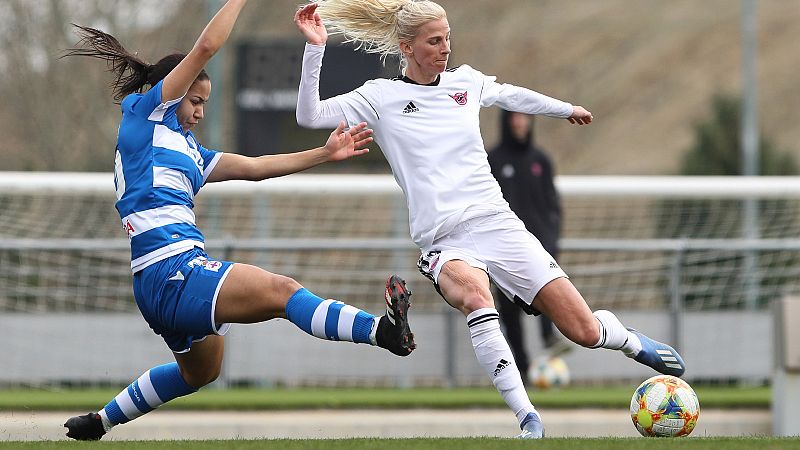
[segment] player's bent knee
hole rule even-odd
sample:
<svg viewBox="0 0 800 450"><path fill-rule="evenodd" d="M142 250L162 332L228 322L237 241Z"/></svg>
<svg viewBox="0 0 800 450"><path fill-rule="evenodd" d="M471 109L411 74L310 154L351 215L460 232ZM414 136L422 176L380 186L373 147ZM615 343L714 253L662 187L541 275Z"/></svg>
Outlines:
<svg viewBox="0 0 800 450"><path fill-rule="evenodd" d="M303 287L300 283L295 280L291 278L286 276L281 276L284 278L283 282L285 287L286 293L287 291L290 296Z"/></svg>
<svg viewBox="0 0 800 450"><path fill-rule="evenodd" d="M293 294L303 287L301 284L292 278L287 276L277 274L273 274L271 293L284 300L288 300Z"/></svg>
<svg viewBox="0 0 800 450"><path fill-rule="evenodd" d="M491 298L487 298L478 292L474 292L466 295L461 299L462 301L460 307L458 307L464 314L468 314L474 311L484 308L494 308L494 304Z"/></svg>
<svg viewBox="0 0 800 450"><path fill-rule="evenodd" d="M580 327L580 328L572 340L576 343L584 347L593 347L600 341L600 330L595 321Z"/></svg>
<svg viewBox="0 0 800 450"><path fill-rule="evenodd" d="M216 366L216 367L205 369L207 370L197 371L200 373L194 373L182 374L187 384L197 389L199 389L211 383L217 379L221 372L221 366Z"/></svg>

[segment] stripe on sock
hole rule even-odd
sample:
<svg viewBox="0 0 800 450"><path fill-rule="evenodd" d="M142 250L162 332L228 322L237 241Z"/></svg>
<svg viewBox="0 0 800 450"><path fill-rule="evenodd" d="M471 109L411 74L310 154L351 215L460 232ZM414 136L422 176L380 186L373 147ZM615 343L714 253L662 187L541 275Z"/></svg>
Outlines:
<svg viewBox="0 0 800 450"><path fill-rule="evenodd" d="M328 311L330 305L336 301L329 299L327 299L317 306L312 317L311 324L311 334L320 338L327 339L327 333L326 335L325 325L327 321Z"/></svg>
<svg viewBox="0 0 800 450"><path fill-rule="evenodd" d="M607 336L607 332L606 328L603 323L599 318L595 316L595 318L599 326L600 338L598 342L594 346L588 347L594 349L603 347L605 344Z"/></svg>
<svg viewBox="0 0 800 450"><path fill-rule="evenodd" d="M156 408L165 402L163 402L156 392L154 387L150 378L150 370L144 374L137 380L143 396L145 400L152 408Z"/></svg>
<svg viewBox="0 0 800 450"><path fill-rule="evenodd" d="M342 309L345 305L341 302L336 301L331 303L326 314L325 325L325 337L330 340L339 340L339 321Z"/></svg>
<svg viewBox="0 0 800 450"><path fill-rule="evenodd" d="M154 409L145 399L138 384L138 379L128 386L127 392L131 399L135 407L142 413L146 413Z"/></svg>
<svg viewBox="0 0 800 450"><path fill-rule="evenodd" d="M343 305L340 312L337 325L337 335L340 340L349 341L353 341L353 327L356 317L360 310L350 305Z"/></svg>
<svg viewBox="0 0 800 450"><path fill-rule="evenodd" d="M488 313L477 316L473 318L468 321L468 327L472 327L476 325L481 324L493 320L499 320L499 313Z"/></svg>
<svg viewBox="0 0 800 450"><path fill-rule="evenodd" d="M154 367L143 374L107 404L101 412L101 416L105 416L111 425L125 423L153 410L162 404L175 398L196 392L196 389L186 383L181 374L177 363L172 363Z"/></svg>
<svg viewBox="0 0 800 450"><path fill-rule="evenodd" d="M375 316L343 302L330 299L324 300L301 287L289 300L286 307L286 315L289 320L307 333L319 338L331 340L341 340L371 344L370 335L375 320Z"/></svg>
<svg viewBox="0 0 800 450"><path fill-rule="evenodd" d="M105 413L109 420L113 424L120 424L125 423L130 420L125 416L117 403L116 399L112 399L104 408Z"/></svg>
<svg viewBox="0 0 800 450"><path fill-rule="evenodd" d="M128 393L127 388L116 396L114 400L121 413L125 416L126 420L124 421L126 422L137 417L141 415L141 412L137 409Z"/></svg>

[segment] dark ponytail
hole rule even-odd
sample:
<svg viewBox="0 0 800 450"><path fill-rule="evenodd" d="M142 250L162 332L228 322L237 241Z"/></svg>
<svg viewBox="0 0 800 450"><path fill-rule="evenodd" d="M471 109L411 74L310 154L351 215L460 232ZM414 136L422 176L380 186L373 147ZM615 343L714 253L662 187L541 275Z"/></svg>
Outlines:
<svg viewBox="0 0 800 450"><path fill-rule="evenodd" d="M69 56L85 56L105 60L109 71L116 75L116 80L111 84L114 94L114 99L119 101L129 94L142 91L145 86L153 86L166 77L183 59L187 55L179 53L168 55L155 64L149 64L141 59L135 54L128 52L113 36L93 28L72 24L78 29L77 33L80 37L76 47L67 49L62 57ZM198 80L210 79L203 69L197 77Z"/></svg>
<svg viewBox="0 0 800 450"><path fill-rule="evenodd" d="M115 100L120 100L130 93L141 92L143 87L148 83L148 73L152 72L152 66L126 50L113 36L93 28L72 24L78 29L77 34L81 37L76 47L67 49L63 56L87 56L107 61L108 70L116 75L116 79L112 84Z"/></svg>

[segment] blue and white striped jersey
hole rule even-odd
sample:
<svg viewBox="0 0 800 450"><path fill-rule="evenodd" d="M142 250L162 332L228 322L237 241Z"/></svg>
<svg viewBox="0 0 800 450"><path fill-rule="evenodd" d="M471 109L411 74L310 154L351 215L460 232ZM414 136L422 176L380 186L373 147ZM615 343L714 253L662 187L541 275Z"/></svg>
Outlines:
<svg viewBox="0 0 800 450"><path fill-rule="evenodd" d="M119 129L115 165L116 207L131 243L131 270L135 273L156 262L196 247L204 248L204 237L196 225L193 211L194 199L221 157L221 153L206 149L198 144L191 131L184 135L175 114L181 99L161 103L162 82L159 82L146 93L126 95L121 104L122 118Z"/></svg>

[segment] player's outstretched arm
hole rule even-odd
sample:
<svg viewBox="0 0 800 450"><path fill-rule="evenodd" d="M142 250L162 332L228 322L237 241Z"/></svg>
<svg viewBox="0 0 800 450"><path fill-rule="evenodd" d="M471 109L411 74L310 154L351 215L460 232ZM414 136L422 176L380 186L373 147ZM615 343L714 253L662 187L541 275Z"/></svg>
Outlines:
<svg viewBox="0 0 800 450"><path fill-rule="evenodd" d="M192 84L214 54L221 49L227 40L242 9L248 0L228 0L207 25L197 40L192 49L182 61L164 78L162 88L162 101L164 102L180 98L185 95Z"/></svg>
<svg viewBox="0 0 800 450"><path fill-rule="evenodd" d="M244 180L257 181L286 175L302 171L326 162L343 160L368 153L367 145L372 141L372 130L366 128L367 124L363 122L345 131L345 123L341 122L337 128L331 134L323 147L292 153L251 157L227 153L222 155L219 162L215 167L209 177L207 182L216 182L230 180Z"/></svg>
<svg viewBox="0 0 800 450"><path fill-rule="evenodd" d="M335 127L341 120L346 119L339 106L320 100L319 86L322 60L328 35L323 22L316 10L317 4L310 4L298 9L294 16L294 22L308 43L304 51L302 69L297 102L296 119L299 126L317 129Z"/></svg>
<svg viewBox="0 0 800 450"><path fill-rule="evenodd" d="M591 113L587 110L581 106L573 106L573 112L571 116L566 119L571 123L580 125L587 124L593 122L593 117Z"/></svg>

